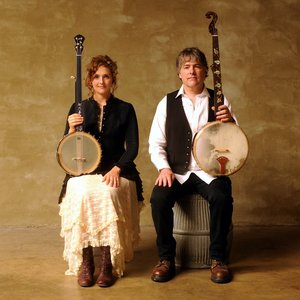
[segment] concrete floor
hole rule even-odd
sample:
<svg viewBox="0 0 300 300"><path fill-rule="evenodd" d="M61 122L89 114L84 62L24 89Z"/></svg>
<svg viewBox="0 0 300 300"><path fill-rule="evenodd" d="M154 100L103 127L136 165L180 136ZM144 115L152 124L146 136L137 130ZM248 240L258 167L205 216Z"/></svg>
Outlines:
<svg viewBox="0 0 300 300"><path fill-rule="evenodd" d="M1 242L0 255L0 300L46 300L67 299L74 300L83 299L87 300L92 299L128 299L132 300L139 299L145 300L150 299L222 299L239 300L250 299L295 300L300 299L300 227L235 227L231 261L231 268L234 274L233 282L223 285L218 285L211 282L208 269L194 270L181 270L177 276L171 281L166 283L155 283L151 281L150 276L151 271L157 260L155 245L155 235L152 227L142 227L142 241L136 251L135 258L132 262L128 263L125 276L117 281L114 286L105 289L94 286L90 288L82 288L77 285L76 278L64 275L66 265L62 258L63 240L59 237L59 227L29 227L25 228L7 227L0 227L0 238Z"/></svg>

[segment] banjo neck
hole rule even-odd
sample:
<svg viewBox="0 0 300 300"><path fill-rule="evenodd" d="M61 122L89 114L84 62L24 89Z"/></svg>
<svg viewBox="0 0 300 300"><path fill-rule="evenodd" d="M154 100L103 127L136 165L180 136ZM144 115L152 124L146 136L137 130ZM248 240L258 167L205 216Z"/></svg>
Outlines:
<svg viewBox="0 0 300 300"><path fill-rule="evenodd" d="M85 39L84 36L83 36L79 34L74 37L75 42L76 42L75 46L76 54L76 64L77 68L75 87L75 102L77 111L81 116L82 114L82 87L81 83L82 79L81 74L82 73L81 66L81 61L83 48L83 43ZM82 131L83 129L82 123L81 125L76 126L76 131Z"/></svg>
<svg viewBox="0 0 300 300"><path fill-rule="evenodd" d="M219 106L223 105L224 103L224 98L222 88L221 72L220 57L219 45L218 36L218 31L215 25L217 21L218 17L216 13L212 12L207 12L206 15L207 18L212 18L212 20L209 26L209 32L211 33L212 37L212 47L213 51L212 55L213 59L213 63L211 67L213 73L214 93L214 99L215 115L218 110Z"/></svg>

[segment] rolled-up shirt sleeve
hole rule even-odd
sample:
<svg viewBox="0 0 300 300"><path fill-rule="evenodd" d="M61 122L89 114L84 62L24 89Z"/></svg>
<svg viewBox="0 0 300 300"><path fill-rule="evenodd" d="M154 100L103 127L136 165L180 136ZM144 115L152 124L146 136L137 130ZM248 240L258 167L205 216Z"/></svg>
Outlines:
<svg viewBox="0 0 300 300"><path fill-rule="evenodd" d="M231 104L229 102L225 96L224 97L224 106L225 104L228 108L234 121L237 126L238 124L238 122L234 113L232 110Z"/></svg>

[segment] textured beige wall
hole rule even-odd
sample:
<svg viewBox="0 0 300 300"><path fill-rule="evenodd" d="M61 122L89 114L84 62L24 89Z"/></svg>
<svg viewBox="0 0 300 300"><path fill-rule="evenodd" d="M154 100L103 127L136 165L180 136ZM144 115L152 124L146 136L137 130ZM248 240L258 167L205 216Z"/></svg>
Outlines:
<svg viewBox="0 0 300 300"><path fill-rule="evenodd" d="M299 181L300 152L299 147L300 124L299 117L300 75L299 50L299 22L300 0L214 0L150 0L100 0L80 1L0 0L0 60L1 121L0 138L1 198L0 225L38 225L59 223L57 199L63 177L63 173L56 163L55 154L57 144L62 134L66 113L74 97L74 83L69 77L75 73L75 54L73 37L80 32L86 37L83 61L84 66L93 54L106 53L118 61L120 74L119 85L116 95L133 103L139 118L141 145L137 163L144 182L146 207L142 214L142 224L152 224L149 206L149 197L156 174L147 154L147 140L151 122L157 103L165 94L179 86L174 63L177 53L186 46L197 46L203 50L211 63L211 37L208 31L209 21L204 16L208 10L215 10L219 16L217 27L219 31L224 93L232 103L241 125L248 136L250 144L250 155L246 165L240 172L232 176L234 186L235 208L234 219L237 224L300 224ZM211 74L206 83L211 86Z"/></svg>

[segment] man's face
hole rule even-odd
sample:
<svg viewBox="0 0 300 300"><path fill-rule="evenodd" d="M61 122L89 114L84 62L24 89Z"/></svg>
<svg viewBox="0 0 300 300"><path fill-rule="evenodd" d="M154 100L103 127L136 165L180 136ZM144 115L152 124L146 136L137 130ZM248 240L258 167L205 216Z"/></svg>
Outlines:
<svg viewBox="0 0 300 300"><path fill-rule="evenodd" d="M198 88L202 89L206 76L207 72L206 68L201 65L198 60L197 60L193 57L189 58L187 58L187 59L182 65L179 72L179 77L182 81L182 82L185 87L194 88Z"/></svg>

